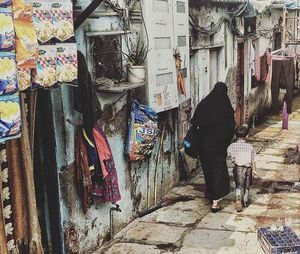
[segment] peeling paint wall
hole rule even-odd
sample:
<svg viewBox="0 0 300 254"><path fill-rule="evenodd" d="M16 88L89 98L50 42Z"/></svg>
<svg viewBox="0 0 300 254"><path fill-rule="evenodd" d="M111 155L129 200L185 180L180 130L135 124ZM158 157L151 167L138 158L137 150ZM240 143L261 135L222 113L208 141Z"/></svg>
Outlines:
<svg viewBox="0 0 300 254"><path fill-rule="evenodd" d="M244 55L245 69L244 85L245 117L245 122L252 124L252 120L253 116L260 118L268 111L271 103L271 91L270 86L266 83L262 84L255 88L251 88L251 84L249 80L251 77L251 71L248 64L249 60L248 47L250 39L240 39L232 35L227 26L223 24L218 32L212 36L202 36L191 28L192 45L191 70L191 79L193 90L192 95L192 104L194 108L210 91L213 87L210 76L210 61L215 61L211 59L211 52L218 49L218 80L226 83L228 87L228 93L234 109L237 107L237 41L245 43L245 51ZM282 15L282 10L271 9L257 16L257 30L260 35L255 39L259 56L262 56L269 47L272 51L273 43L272 38L273 34L273 30L278 24L279 20ZM224 6L201 3L203 4L194 4L190 9L190 15L197 21L199 26L208 28L213 24L217 24L221 17L230 18L228 12L230 11ZM237 18L237 25L242 32L243 30L243 19Z"/></svg>
<svg viewBox="0 0 300 254"><path fill-rule="evenodd" d="M121 94L117 95L109 94L99 94L99 99L104 110L102 121L104 129L112 150L118 175L120 191L122 198L119 203L122 213L114 213L114 228L115 232L127 225L139 212L154 205L155 188L157 201L179 181L179 174L177 164L177 149L178 145L177 138L177 109L159 115L159 123L161 131L165 123L165 134L163 138L161 150L158 154L158 141L150 159L142 162L130 163L124 157L124 145L126 137L127 126L130 104L128 95L120 99ZM72 109L72 87L63 84L59 89L51 91L56 145L57 169L59 174L61 218L62 227L66 234L68 230L76 233L77 238L73 243L74 249L79 248L78 253L89 253L94 250L108 238L110 230L110 223L109 212L113 204L103 204L91 206L86 215L83 214L75 183L74 158L75 127L65 120L69 119L76 123L81 116ZM97 31L109 31L122 29L121 23L118 17L102 17L98 19L90 19L84 23L76 34L78 49L88 56L86 48L85 30L90 29ZM70 253L70 249L66 245L63 253ZM155 171L157 172L156 187L154 187L155 177ZM80 1L85 8L88 1Z"/></svg>

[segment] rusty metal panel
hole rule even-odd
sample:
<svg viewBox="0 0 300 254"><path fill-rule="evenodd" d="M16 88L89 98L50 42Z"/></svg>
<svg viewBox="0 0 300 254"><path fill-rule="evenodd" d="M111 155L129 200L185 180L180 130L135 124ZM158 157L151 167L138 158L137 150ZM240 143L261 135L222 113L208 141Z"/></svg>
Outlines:
<svg viewBox="0 0 300 254"><path fill-rule="evenodd" d="M100 78L102 77L119 80L122 76L122 57L121 36L119 35L103 35L99 36L90 37L90 42L92 54L92 61L95 72L96 78Z"/></svg>

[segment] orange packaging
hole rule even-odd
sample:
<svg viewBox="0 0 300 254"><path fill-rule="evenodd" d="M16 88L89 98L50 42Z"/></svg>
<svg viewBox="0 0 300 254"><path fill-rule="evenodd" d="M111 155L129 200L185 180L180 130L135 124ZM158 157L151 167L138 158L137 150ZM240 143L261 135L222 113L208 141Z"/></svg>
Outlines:
<svg viewBox="0 0 300 254"><path fill-rule="evenodd" d="M14 21L14 25L16 36L16 59L18 67L21 67L25 69L35 68L36 67L36 63L38 56L38 45L36 32L34 26L30 21L16 20Z"/></svg>
<svg viewBox="0 0 300 254"><path fill-rule="evenodd" d="M14 20L26 20L31 21L32 19L32 15L33 9L32 4L28 4L23 0L13 0L12 2L13 10L13 14Z"/></svg>

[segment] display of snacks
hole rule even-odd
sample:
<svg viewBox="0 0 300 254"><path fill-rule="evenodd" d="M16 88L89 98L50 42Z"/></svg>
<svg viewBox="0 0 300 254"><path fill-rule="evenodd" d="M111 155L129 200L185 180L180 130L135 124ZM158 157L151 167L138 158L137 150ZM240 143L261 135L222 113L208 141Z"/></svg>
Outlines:
<svg viewBox="0 0 300 254"><path fill-rule="evenodd" d="M14 49L15 43L15 38L13 22L12 15L8 10L4 9L0 9L0 50L5 50L9 51L13 49Z"/></svg>
<svg viewBox="0 0 300 254"><path fill-rule="evenodd" d="M63 42L73 37L74 37L73 15L73 11L72 2L68 0L61 0L55 2L51 4L51 11L53 18L53 24L55 27L55 32L56 30L55 36L59 41Z"/></svg>
<svg viewBox="0 0 300 254"><path fill-rule="evenodd" d="M76 45L75 43L72 43L68 44L59 44L57 48L57 59L56 66L57 76L57 80L60 82L65 82L69 83L77 79L77 50Z"/></svg>
<svg viewBox="0 0 300 254"><path fill-rule="evenodd" d="M51 3L47 1L40 1L42 0L33 2L33 21L36 31L38 40L42 43L45 43L52 39L55 36L56 32L55 26L53 24L53 18L51 12Z"/></svg>
<svg viewBox="0 0 300 254"><path fill-rule="evenodd" d="M15 93L18 89L17 83L16 72L16 68L15 55L12 53L6 52L2 52L0 55L0 95L9 94Z"/></svg>
<svg viewBox="0 0 300 254"><path fill-rule="evenodd" d="M18 93L14 95L2 96L0 96L0 143L10 139L16 138L20 136L21 128L21 118L20 105Z"/></svg>
<svg viewBox="0 0 300 254"><path fill-rule="evenodd" d="M23 0L13 0L12 2L13 16L14 20L21 20L32 21L32 13L33 9L32 5L33 4L27 3Z"/></svg>
<svg viewBox="0 0 300 254"><path fill-rule="evenodd" d="M0 0L0 6L1 8L5 8L11 6L12 2L11 0Z"/></svg>
<svg viewBox="0 0 300 254"><path fill-rule="evenodd" d="M15 20L14 24L15 28L16 36L16 55L17 65L22 67L23 68L35 68L37 57L38 59L38 45L36 33L33 25L31 22L19 20Z"/></svg>
<svg viewBox="0 0 300 254"><path fill-rule="evenodd" d="M33 82L43 87L48 88L52 86L57 83L56 70L56 46L54 45L48 45L46 46L40 46L39 52L39 56L37 62L36 73L37 74L33 76Z"/></svg>
<svg viewBox="0 0 300 254"><path fill-rule="evenodd" d="M24 91L30 88L31 86L31 71L30 69L26 69L18 68L18 72L17 76L18 82L19 91Z"/></svg>

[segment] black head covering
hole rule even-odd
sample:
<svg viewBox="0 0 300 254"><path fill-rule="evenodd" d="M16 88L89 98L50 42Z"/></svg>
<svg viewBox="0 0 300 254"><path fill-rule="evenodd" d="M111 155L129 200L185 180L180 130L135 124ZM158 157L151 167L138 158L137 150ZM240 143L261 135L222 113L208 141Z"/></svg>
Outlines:
<svg viewBox="0 0 300 254"><path fill-rule="evenodd" d="M198 105L195 111L194 115L192 119L192 125L200 127L208 126L218 124L222 124L226 122L234 122L234 111L231 105L231 103L227 94L228 90L226 84L222 82L217 82L213 89Z"/></svg>
<svg viewBox="0 0 300 254"><path fill-rule="evenodd" d="M229 98L227 94L228 89L225 83L219 82L215 84L214 88L198 105L191 121L193 128L196 128L199 132L199 142L203 148L210 145L213 147L218 147L223 148L220 150L224 150L230 142L234 134L235 125L234 112Z"/></svg>
<svg viewBox="0 0 300 254"><path fill-rule="evenodd" d="M73 96L74 96L73 108L77 111L83 114L83 125L87 133L90 138L92 137L92 132L95 122L100 119L102 114L102 111L100 103L98 99L96 90L91 78L84 55L78 50L78 87L74 88Z"/></svg>

